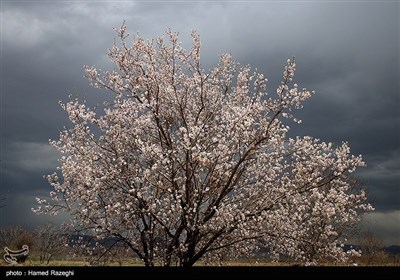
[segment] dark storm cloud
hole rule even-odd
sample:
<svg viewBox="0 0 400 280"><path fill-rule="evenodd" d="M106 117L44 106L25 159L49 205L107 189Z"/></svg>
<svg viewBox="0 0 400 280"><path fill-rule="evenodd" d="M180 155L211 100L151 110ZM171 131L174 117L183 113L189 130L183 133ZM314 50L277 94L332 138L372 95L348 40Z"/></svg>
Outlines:
<svg viewBox="0 0 400 280"><path fill-rule="evenodd" d="M153 38L169 28L179 32L185 48L190 48L190 31L195 28L201 37L203 66L207 69L215 64L220 53L230 52L238 62L256 67L269 78L269 92L273 94L281 76L286 59L296 55L298 70L295 79L300 86L315 90L317 94L305 103L305 108L297 113L303 120L303 126L292 126L292 135L310 135L335 143L349 140L353 154L362 154L368 165L357 174L373 198L377 212L371 219L386 217L383 213L398 213L400 209L400 172L399 59L399 2L303 2L172 2L166 1L148 2L112 2L2 1L2 58L1 118L2 132L0 197L9 196L9 205L0 210L0 224L29 219L34 197L50 191L50 187L42 177L55 169L57 154L47 143L49 138L57 139L59 130L68 123L65 114L57 104L59 100L68 101L68 94L86 95L90 105L100 102L108 96L89 87L83 76L83 64L94 65L103 69L112 68L105 54L116 36L112 28L117 27L125 20L132 38L138 30L144 38ZM389 218L380 228L397 227ZM14 203L26 203L24 210L17 212ZM390 230L391 238L383 234L392 243L395 230ZM6 211L14 212L11 217Z"/></svg>

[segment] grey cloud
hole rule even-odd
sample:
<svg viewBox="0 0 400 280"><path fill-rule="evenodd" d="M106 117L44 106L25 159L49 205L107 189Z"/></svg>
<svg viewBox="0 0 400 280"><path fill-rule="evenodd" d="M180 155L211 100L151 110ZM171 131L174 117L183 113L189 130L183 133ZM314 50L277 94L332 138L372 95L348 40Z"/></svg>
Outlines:
<svg viewBox="0 0 400 280"><path fill-rule="evenodd" d="M32 208L36 209L38 206L35 201L36 201L36 197L40 197L42 199L49 199L48 192L35 190L36 191L30 190L32 191L25 191L20 193L9 195L6 201L6 206L0 209L0 218L1 224L5 224L12 225L21 224L32 229L38 225L49 221L57 223L65 222L68 217L66 214L62 213L56 217L51 216L37 215L32 213Z"/></svg>
<svg viewBox="0 0 400 280"><path fill-rule="evenodd" d="M2 164L0 197L11 197L7 202L8 205L13 197L28 190L32 192L36 191L49 190L50 188L49 184L43 177L55 171L58 162L57 160L60 155L58 152L47 143L29 142L15 142L4 145L5 151L2 157Z"/></svg>
<svg viewBox="0 0 400 280"><path fill-rule="evenodd" d="M400 222L400 211L392 211L388 212L376 212L368 214L363 218L363 224L362 228L375 234L384 241L385 245L400 244L400 230L399 226Z"/></svg>
<svg viewBox="0 0 400 280"><path fill-rule="evenodd" d="M400 162L400 150L396 148L396 150L379 155L372 156L367 158L366 161L368 165L367 168L363 168L360 172L358 172L361 183L367 186L369 191L369 195L375 207L376 207L380 210L384 210L389 211L393 209L398 209L400 197L400 174L399 170Z"/></svg>
<svg viewBox="0 0 400 280"><path fill-rule="evenodd" d="M20 169L24 172L34 173L39 172L44 172L53 169L57 165L57 161L59 154L53 147L46 143L22 142L16 142L11 144L10 151L8 155L12 158L15 163L14 169Z"/></svg>
<svg viewBox="0 0 400 280"><path fill-rule="evenodd" d="M0 195L8 193L19 201L24 197L33 198L33 193L51 190L42 176L50 171L51 164L56 166L56 154L51 152L47 142L49 138L57 139L59 130L68 124L66 115L57 104L58 100L68 101L68 94L86 95L89 104L93 105L109 97L91 88L83 77L83 64L95 65L103 69L113 69L106 56L106 52L116 36L112 28L117 27L125 20L132 38L138 30L142 36L149 39L161 34L169 27L178 32L185 48L190 48L192 29L196 29L202 38L202 51L203 67L208 68L215 64L220 53L230 52L238 62L256 67L269 79L269 93L274 94L274 88L279 83L285 60L295 54L298 67L295 79L299 86L316 90L317 94L305 103L305 108L295 113L304 121L302 126L292 125L291 135L311 135L330 142L349 141L354 154L362 154L369 166L357 173L374 199L377 211L396 211L400 209L399 183L400 109L399 68L399 3L393 2L298 2L159 2L99 2L93 1L77 2L29 2L10 1L2 3L2 67L1 118L2 132ZM16 219L24 220L28 212L13 212Z"/></svg>

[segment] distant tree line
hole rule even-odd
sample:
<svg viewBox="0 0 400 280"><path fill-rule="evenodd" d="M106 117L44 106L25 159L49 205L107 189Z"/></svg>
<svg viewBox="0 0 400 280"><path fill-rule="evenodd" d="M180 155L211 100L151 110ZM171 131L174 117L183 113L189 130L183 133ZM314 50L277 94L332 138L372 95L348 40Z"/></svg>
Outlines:
<svg viewBox="0 0 400 280"><path fill-rule="evenodd" d="M18 263L31 262L36 261L44 265L49 265L53 261L70 261L79 260L90 265L107 265L112 263L121 265L128 260L132 261L132 257L128 248L120 243L114 238L99 240L93 236L85 235L80 235L76 232L67 232L59 227L61 226L52 223L46 223L36 227L32 231L20 225L16 225L4 227L0 227L0 242L1 248L7 247L12 250L17 250L21 249L23 245L28 245L30 250L29 256L18 259ZM400 256L386 252L383 241L372 233L368 231L366 232L359 232L356 244L353 248L362 251L362 255L353 259L354 262L360 265L400 265ZM248 260L256 258L260 261L268 262L261 251L257 256L248 256ZM221 255L221 262L229 262L229 259ZM289 258L285 261L289 264L293 261ZM213 263L206 260L205 264L211 264ZM94 251L88 248L96 248ZM330 263L327 258L326 263Z"/></svg>
<svg viewBox="0 0 400 280"><path fill-rule="evenodd" d="M49 264L50 260L56 255L64 253L65 246L67 238L66 235L61 233L57 224L50 223L37 226L34 230L29 230L20 225L16 225L0 228L0 244L2 248L6 247L12 250L17 250L21 249L23 245L28 245L30 252L29 256L39 259L40 263L44 263ZM22 257L16 260L20 263L24 263L28 257Z"/></svg>
<svg viewBox="0 0 400 280"><path fill-rule="evenodd" d="M56 224L52 223L46 223L38 226L34 229L30 230L20 225L13 225L4 227L0 227L0 245L3 250L6 247L14 251L19 250L25 245L29 245L29 256L22 256L17 258L18 263L24 263L27 261L37 261L41 264L51 264L50 262L54 260L81 260L86 262L91 265L104 265L108 263L118 263L121 265L124 260L128 258L124 248L119 243L116 247L115 240L109 239L102 241L95 240L95 238L90 236L82 236L66 231ZM93 252L87 250L90 244L96 245L97 250ZM0 255L3 256L4 250Z"/></svg>

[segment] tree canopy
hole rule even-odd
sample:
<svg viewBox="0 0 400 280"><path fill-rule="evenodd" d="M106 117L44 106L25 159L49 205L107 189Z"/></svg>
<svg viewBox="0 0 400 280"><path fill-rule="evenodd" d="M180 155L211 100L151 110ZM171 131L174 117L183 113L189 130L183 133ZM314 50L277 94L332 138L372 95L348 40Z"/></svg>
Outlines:
<svg viewBox="0 0 400 280"><path fill-rule="evenodd" d="M347 228L359 220L362 212L372 210L364 191L356 188L351 176L358 166L364 166L361 156L352 156L347 142L337 146L308 136L288 138L289 122L302 123L293 114L314 92L301 88L293 82L296 66L295 59L289 59L284 68L282 82L274 93L267 93L267 79L248 65L242 66L235 62L230 54L222 54L216 66L208 71L202 68L200 56L200 37L196 32L192 32L193 44L190 50L184 50L176 32L169 31L153 40L145 40L139 34L128 44L125 24L117 32L121 42L113 44L108 54L116 69L102 73L94 67L85 67L86 76L94 87L108 89L113 95L113 102L104 104L102 111L92 109L77 98L60 104L67 113L72 125L61 132L59 139L50 142L62 155L57 172L47 177L54 190L50 193L51 201L37 199L43 206L33 211L56 214L60 211L69 212L75 229L100 239L110 237L127 245L147 266L160 265L175 265L190 266L200 260L212 260L224 257L239 257L252 254L260 248L267 248L271 258L277 260L286 256L304 263L314 263L323 258L345 261L349 254L339 246Z"/></svg>

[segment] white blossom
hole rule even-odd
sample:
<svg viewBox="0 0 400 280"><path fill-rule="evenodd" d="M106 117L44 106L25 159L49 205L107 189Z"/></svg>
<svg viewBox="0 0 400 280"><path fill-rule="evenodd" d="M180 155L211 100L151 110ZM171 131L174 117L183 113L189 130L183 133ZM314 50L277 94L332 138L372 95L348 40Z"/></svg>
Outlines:
<svg viewBox="0 0 400 280"><path fill-rule="evenodd" d="M58 140L49 142L62 153L59 172L46 177L55 190L51 194L52 201L36 200L45 207L34 211L56 213L63 211L70 213L74 228L91 228L94 236L105 238L111 236L121 238L146 265L165 264L192 265L200 259L208 261L224 256L238 257L252 253L261 246L269 247L271 258L276 260L285 255L307 264L315 264L320 258L330 257L343 262L348 258L341 247L336 245L347 227L358 221L362 212L373 210L366 200L365 192L357 191L350 175L357 167L365 165L360 156L351 156L348 143L337 146L309 137L287 138L287 119L301 123L293 114L313 93L292 83L296 68L295 59L289 59L284 69L282 82L274 95L268 94L265 76L251 70L250 66L240 67L228 53L220 56L219 64L209 71L202 70L200 60L200 36L192 31L193 47L187 51L181 46L177 33L170 31L152 41L146 41L138 34L131 44L126 42L128 35L124 25L117 31L122 43L112 47L108 54L116 69L103 73L94 67L85 67L86 76L94 87L106 88L114 94L114 102L104 105L104 111L92 109L76 98L62 105L72 125L61 132Z"/></svg>

